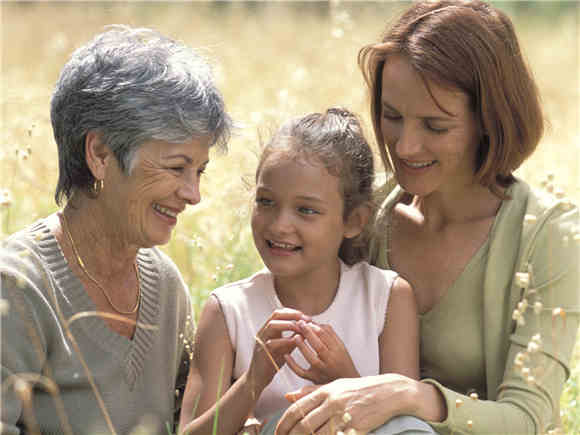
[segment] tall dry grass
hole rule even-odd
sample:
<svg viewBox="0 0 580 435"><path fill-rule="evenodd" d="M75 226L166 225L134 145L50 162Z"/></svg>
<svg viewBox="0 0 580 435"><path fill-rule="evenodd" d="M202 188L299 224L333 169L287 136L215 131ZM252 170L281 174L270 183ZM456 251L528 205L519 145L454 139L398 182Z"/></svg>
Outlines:
<svg viewBox="0 0 580 435"><path fill-rule="evenodd" d="M198 312L209 292L218 285L247 276L260 267L261 263L252 243L248 222L250 195L244 179L251 182L259 145L258 127L268 129L287 117L336 105L344 105L362 115L368 136L372 138L363 81L356 65L356 54L362 45L376 40L389 19L406 6L402 2L260 3L41 2L43 3L0 3L1 25L1 53L0 205L0 238L56 210L53 195L57 177L56 149L52 136L48 112L50 94L60 69L73 49L83 43L108 24L118 23L151 27L204 51L215 65L216 76L232 115L245 126L230 143L231 150L227 156L214 155L204 182L202 203L188 211L179 224L172 242L164 248L176 262L190 288ZM549 173L555 174L555 184L578 203L580 198L579 71L580 42L579 38L580 6L575 2L495 2L512 16L524 50L537 78L550 126L537 152L517 173L535 186ZM580 403L575 401L580 392L579 349L577 345L574 372L563 399L565 428L580 432Z"/></svg>

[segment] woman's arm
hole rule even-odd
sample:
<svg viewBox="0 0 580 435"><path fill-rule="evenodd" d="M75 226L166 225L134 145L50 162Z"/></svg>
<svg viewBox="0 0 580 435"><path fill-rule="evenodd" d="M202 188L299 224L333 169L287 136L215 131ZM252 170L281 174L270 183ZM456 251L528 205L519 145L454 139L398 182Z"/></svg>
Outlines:
<svg viewBox="0 0 580 435"><path fill-rule="evenodd" d="M380 364L380 373L398 373L413 379L419 379L419 324L417 308L414 292L410 284L403 277L398 277L392 285L389 297L383 330L379 338Z"/></svg>
<svg viewBox="0 0 580 435"><path fill-rule="evenodd" d="M42 276L44 271L33 252L22 246L15 252L0 247L0 299L4 305L0 323L1 373L2 391L0 395L2 402L0 420L1 433L6 435L21 434L21 429L33 431L37 423L33 403L34 388L40 386L48 391L53 381L43 375L47 358L47 350L51 335L60 330L61 326L39 283L43 281ZM62 415L56 415L59 420Z"/></svg>
<svg viewBox="0 0 580 435"><path fill-rule="evenodd" d="M443 410L437 406L443 403L438 392L434 387L395 373L388 373L380 375L337 380L317 388L306 387L299 391L287 394L287 399L293 403L287 410L279 421L276 431L277 435L292 435L305 433L330 434L341 428L346 434L347 429L355 429L365 433L380 426L393 417L400 415L413 415L425 420L443 419Z"/></svg>

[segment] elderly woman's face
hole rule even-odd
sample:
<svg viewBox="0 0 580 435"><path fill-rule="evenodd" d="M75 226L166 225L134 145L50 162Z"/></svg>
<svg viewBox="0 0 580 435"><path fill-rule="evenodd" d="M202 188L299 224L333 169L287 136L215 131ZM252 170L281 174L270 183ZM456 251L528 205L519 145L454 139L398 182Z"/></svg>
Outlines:
<svg viewBox="0 0 580 435"><path fill-rule="evenodd" d="M140 247L149 247L167 243L177 222L178 216L188 204L197 204L200 200L200 178L209 160L209 145L207 139L196 139L182 144L173 144L162 141L151 141L142 145L135 155L129 177L123 174L116 163L109 165L102 194L107 214L117 227L120 236L130 244Z"/></svg>

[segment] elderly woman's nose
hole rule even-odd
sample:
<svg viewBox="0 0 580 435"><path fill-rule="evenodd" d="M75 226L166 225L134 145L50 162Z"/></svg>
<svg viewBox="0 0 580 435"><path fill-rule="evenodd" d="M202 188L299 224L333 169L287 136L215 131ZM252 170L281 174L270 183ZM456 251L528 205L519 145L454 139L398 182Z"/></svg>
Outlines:
<svg viewBox="0 0 580 435"><path fill-rule="evenodd" d="M188 177L183 183L180 187L178 191L178 196L189 204L194 205L201 201L200 184L199 178L195 177Z"/></svg>

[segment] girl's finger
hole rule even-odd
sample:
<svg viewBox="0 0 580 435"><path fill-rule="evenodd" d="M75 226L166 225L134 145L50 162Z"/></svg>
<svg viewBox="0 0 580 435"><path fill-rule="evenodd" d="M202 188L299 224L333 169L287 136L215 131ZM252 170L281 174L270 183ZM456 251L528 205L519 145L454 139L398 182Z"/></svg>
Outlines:
<svg viewBox="0 0 580 435"><path fill-rule="evenodd" d="M258 334L263 341L267 340L270 338L279 337L283 331L291 331L296 333L300 333L300 329L296 322L292 321L284 320L271 320L266 323Z"/></svg>
<svg viewBox="0 0 580 435"><path fill-rule="evenodd" d="M321 368L323 364L317 353L312 350L306 343L300 334L294 337L298 348L304 357L311 367Z"/></svg>
<svg viewBox="0 0 580 435"><path fill-rule="evenodd" d="M277 357L281 355L291 353L295 349L296 345L295 341L290 338L281 338L279 339L271 339L264 343L268 352Z"/></svg>
<svg viewBox="0 0 580 435"><path fill-rule="evenodd" d="M318 334L324 331L317 325L312 323L308 323L300 321L298 325L300 328L302 334L307 341L310 346L315 350L317 354L321 356L326 354L328 350L328 346L323 342Z"/></svg>
<svg viewBox="0 0 580 435"><path fill-rule="evenodd" d="M309 376L309 375L308 371L303 368L298 364L296 362L290 355L286 354L284 356L286 363L294 373L300 377L307 379L312 380Z"/></svg>
<svg viewBox="0 0 580 435"><path fill-rule="evenodd" d="M282 308L274 311L271 315L268 320L276 319L293 320L298 321L300 320L309 321L312 319L308 316L297 310L289 308Z"/></svg>

